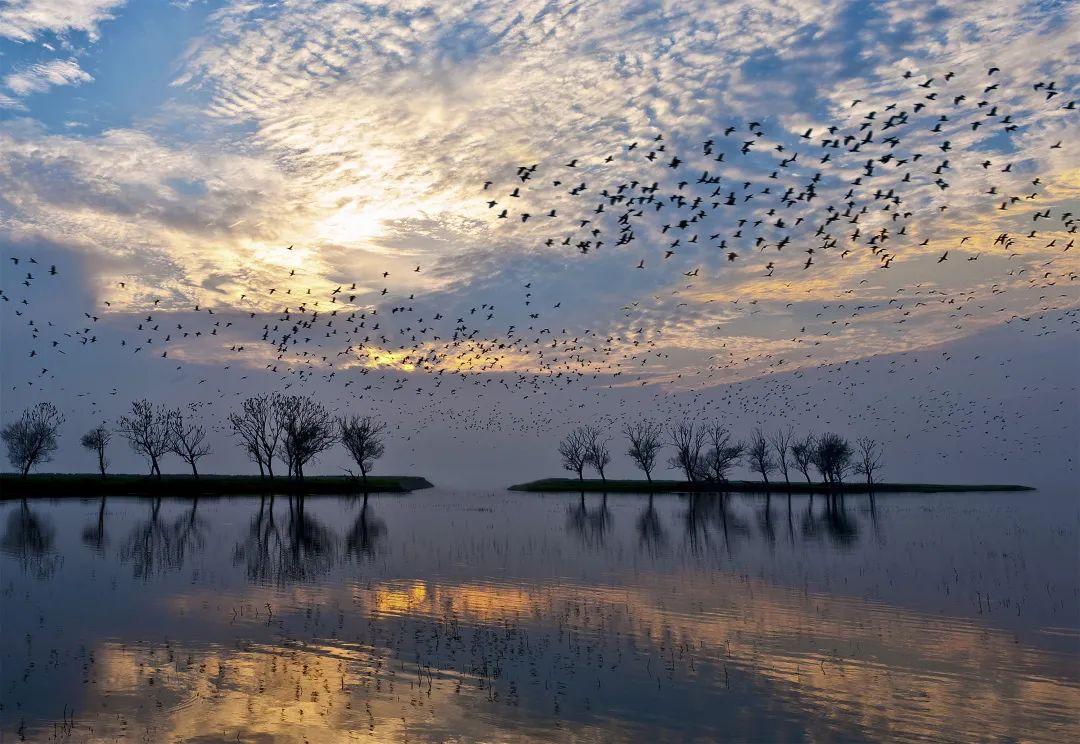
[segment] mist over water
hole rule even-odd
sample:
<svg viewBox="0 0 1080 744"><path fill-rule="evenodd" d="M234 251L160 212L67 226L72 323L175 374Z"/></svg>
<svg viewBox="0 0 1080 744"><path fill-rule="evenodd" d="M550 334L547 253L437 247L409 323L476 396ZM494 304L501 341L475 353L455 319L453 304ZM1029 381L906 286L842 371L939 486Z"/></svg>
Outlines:
<svg viewBox="0 0 1080 744"><path fill-rule="evenodd" d="M1080 603L1074 586L1079 514L1074 492L1062 488L1023 493L822 497L741 495L550 495L435 489L402 496L307 497L302 506L285 498L55 500L0 504L0 573L5 626L0 641L0 739L101 741L121 739L267 741L504 739L509 740L921 739L1066 741L1080 736L1075 714L1080 701Z"/></svg>

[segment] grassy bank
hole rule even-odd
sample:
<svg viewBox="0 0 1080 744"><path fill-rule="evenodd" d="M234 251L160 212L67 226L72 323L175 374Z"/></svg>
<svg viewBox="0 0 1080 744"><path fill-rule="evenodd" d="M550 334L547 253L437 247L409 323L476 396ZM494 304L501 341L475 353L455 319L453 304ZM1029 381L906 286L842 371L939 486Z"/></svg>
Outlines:
<svg viewBox="0 0 1080 744"><path fill-rule="evenodd" d="M837 486L820 483L772 483L767 486L759 481L730 481L723 485L712 483L691 483L673 480L654 480L650 483L645 480L610 480L604 481L596 479L549 478L511 486L509 490L535 492L580 492L635 493L708 492L727 491L731 492L813 493L866 493L869 489L865 483L853 482ZM1029 491L1034 489L1026 485L975 484L878 483L873 486L873 493L889 493L912 492L917 493L1003 491Z"/></svg>
<svg viewBox="0 0 1080 744"><path fill-rule="evenodd" d="M0 475L0 499L40 497L57 498L101 495L176 496L206 495L221 496L274 493L333 494L361 493L365 490L362 481L345 476L309 476L298 482L284 478L264 479L257 476L239 476L205 475L195 478L189 475L165 475L158 479L143 475L119 474L103 477L89 474L33 474L24 478L6 473ZM412 476L370 476L367 481L366 491L400 493L432 487L425 478Z"/></svg>

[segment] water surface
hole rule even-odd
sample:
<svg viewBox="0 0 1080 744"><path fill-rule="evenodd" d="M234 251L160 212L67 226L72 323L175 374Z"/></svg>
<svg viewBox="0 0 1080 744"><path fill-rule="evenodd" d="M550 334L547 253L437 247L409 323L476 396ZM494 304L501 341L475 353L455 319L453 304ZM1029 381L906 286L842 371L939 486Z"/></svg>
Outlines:
<svg viewBox="0 0 1080 744"><path fill-rule="evenodd" d="M749 495L584 496L434 490L404 496L308 497L301 506L284 497L175 500L121 498L0 503L0 741L69 741L628 740L1080 740L1080 600L1077 502L1066 492L849 496L843 499Z"/></svg>

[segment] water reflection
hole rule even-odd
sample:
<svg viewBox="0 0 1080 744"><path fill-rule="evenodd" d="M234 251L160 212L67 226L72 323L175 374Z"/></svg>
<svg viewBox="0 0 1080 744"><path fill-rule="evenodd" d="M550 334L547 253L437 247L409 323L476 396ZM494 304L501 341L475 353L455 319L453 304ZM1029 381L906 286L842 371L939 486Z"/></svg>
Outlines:
<svg viewBox="0 0 1080 744"><path fill-rule="evenodd" d="M120 548L119 558L121 562L131 564L135 578L148 579L159 573L181 570L190 551L200 551L205 545L208 523L197 515L199 500L193 499L187 512L169 520L163 519L160 514L162 499L148 499L148 516L132 528Z"/></svg>
<svg viewBox="0 0 1080 744"><path fill-rule="evenodd" d="M118 499L3 505L3 604L0 739L132 740L331 741L365 737L393 740L934 739L949 730L958 739L1075 740L1079 735L1080 685L1075 575L1066 565L1077 548L1075 504L1065 499L1036 511L1028 503L910 495L887 502L711 494L676 496L463 494L435 491L403 497L165 501ZM57 569L45 575L32 564L52 555Z"/></svg>
<svg viewBox="0 0 1080 744"><path fill-rule="evenodd" d="M0 539L0 550L6 555L12 557L23 570L33 568L40 571L47 570L51 565L48 560L53 550L55 537L55 529L50 518L41 515L24 500L8 513L3 535Z"/></svg>

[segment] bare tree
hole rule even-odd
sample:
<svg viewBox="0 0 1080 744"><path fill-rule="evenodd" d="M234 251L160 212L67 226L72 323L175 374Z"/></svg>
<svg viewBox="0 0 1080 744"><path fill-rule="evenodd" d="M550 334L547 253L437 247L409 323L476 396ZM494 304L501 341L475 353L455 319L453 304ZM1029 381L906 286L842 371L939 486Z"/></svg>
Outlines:
<svg viewBox="0 0 1080 744"><path fill-rule="evenodd" d="M583 468L589 463L589 451L591 440L590 432L588 427L578 427L570 432L558 445L558 451L561 457L564 469L578 473L579 480L583 480Z"/></svg>
<svg viewBox="0 0 1080 744"><path fill-rule="evenodd" d="M283 432L284 419L276 414L280 408L276 401L282 396L261 394L247 398L242 404L240 413L229 414L229 421L234 433L241 441L249 455L259 466L260 474L273 478L273 461L278 450Z"/></svg>
<svg viewBox="0 0 1080 744"><path fill-rule="evenodd" d="M9 460L24 478L34 466L52 460L52 454L57 448L57 434L65 418L51 402L42 402L30 408L25 409L20 418L4 427L0 432L0 436L7 448Z"/></svg>
<svg viewBox="0 0 1080 744"><path fill-rule="evenodd" d="M751 470L760 474L763 478L765 485L769 486L768 473L774 469L775 465L772 459L770 445L760 427L751 435L747 449L747 455Z"/></svg>
<svg viewBox="0 0 1080 744"><path fill-rule="evenodd" d="M147 458L150 464L151 475L161 476L159 461L162 456L171 451L172 437L173 433L172 418L176 411L167 410L162 404L155 408L146 398L132 403L131 416L121 416L118 423L117 432L128 441L133 450Z"/></svg>
<svg viewBox="0 0 1080 744"><path fill-rule="evenodd" d="M706 431L704 427L696 427L694 423L685 420L671 425L669 431L671 438L671 443L677 452L669 459L669 466L673 469L681 469L684 473L688 482L695 483L701 474L702 452L705 443Z"/></svg>
<svg viewBox="0 0 1080 744"><path fill-rule="evenodd" d="M813 459L814 465L822 474L823 479L830 483L842 483L844 473L849 469L852 452L850 445L842 436L834 433L826 433L817 439Z"/></svg>
<svg viewBox="0 0 1080 744"><path fill-rule="evenodd" d="M639 468L645 473L647 480L651 485L651 472L654 467L657 454L662 446L662 426L648 421L644 421L625 427L625 433L630 442L630 446L627 453Z"/></svg>
<svg viewBox="0 0 1080 744"><path fill-rule="evenodd" d="M206 439L206 429L194 421L195 405L189 405L187 414L178 409L171 412L171 418L172 436L169 449L173 453L182 458L191 467L193 476L198 478L197 461L212 451L210 446Z"/></svg>
<svg viewBox="0 0 1080 744"><path fill-rule="evenodd" d="M605 470L611 459L610 452L608 446L609 439L603 438L603 431L598 427L588 427L589 439L587 458L588 462L598 471L602 481L606 482Z"/></svg>
<svg viewBox="0 0 1080 744"><path fill-rule="evenodd" d="M805 477L808 484L812 483L810 475L810 469L813 465L814 455L816 448L816 443L813 434L807 434L805 438L791 443L789 448L796 467Z"/></svg>
<svg viewBox="0 0 1080 744"><path fill-rule="evenodd" d="M857 457L854 467L855 472L866 476L867 486L872 488L874 482L874 474L882 468L883 452L883 445L871 437L862 437L857 440Z"/></svg>
<svg viewBox="0 0 1080 744"><path fill-rule="evenodd" d="M706 477L717 482L727 482L727 472L742 458L745 447L741 442L734 441L730 432L718 422L714 422L711 426L706 427L708 448L702 459L702 470Z"/></svg>
<svg viewBox="0 0 1080 744"><path fill-rule="evenodd" d="M776 466L783 476L786 484L790 485L789 472L789 464L790 446L794 436L794 429L790 427L778 429L769 439L770 444L775 454L775 460Z"/></svg>
<svg viewBox="0 0 1080 744"><path fill-rule="evenodd" d="M384 422L378 422L370 415L361 416L352 415L346 418L338 418L338 424L341 442L361 471L365 489L367 484L367 473L374 467L374 461L384 454L385 448L383 441L383 436L386 426Z"/></svg>
<svg viewBox="0 0 1080 744"><path fill-rule="evenodd" d="M275 413L282 426L282 444L291 477L302 479L304 474L304 466L320 453L329 449L337 440L335 423L328 410L311 396L303 395L275 397Z"/></svg>
<svg viewBox="0 0 1080 744"><path fill-rule="evenodd" d="M83 447L95 453L97 457L100 473L103 478L105 478L108 461L105 455L105 451L111 439L112 433L103 424L89 431L83 435L80 441Z"/></svg>

